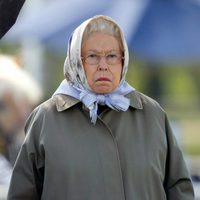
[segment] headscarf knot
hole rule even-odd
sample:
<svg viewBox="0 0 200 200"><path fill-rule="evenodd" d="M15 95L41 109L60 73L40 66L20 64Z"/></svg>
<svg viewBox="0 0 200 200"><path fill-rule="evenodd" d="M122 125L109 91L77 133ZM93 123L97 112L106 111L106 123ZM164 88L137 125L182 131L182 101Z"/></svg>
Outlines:
<svg viewBox="0 0 200 200"><path fill-rule="evenodd" d="M89 109L91 121L94 125L95 124L97 119L98 113L97 115L98 108L98 104L103 105L105 105L116 111L125 111L129 108L130 102L130 100L124 96L134 90L127 82L123 82L119 88L112 92L107 94L97 94L87 90L80 85L80 84L75 86L70 84L65 80L63 80L63 81L59 87L54 94L55 95L61 93L63 93L71 96L78 99Z"/></svg>

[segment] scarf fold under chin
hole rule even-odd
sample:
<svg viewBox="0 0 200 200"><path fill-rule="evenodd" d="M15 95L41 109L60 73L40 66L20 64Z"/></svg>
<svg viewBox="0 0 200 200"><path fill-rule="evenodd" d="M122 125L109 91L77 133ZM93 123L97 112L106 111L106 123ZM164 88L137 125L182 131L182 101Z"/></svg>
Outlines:
<svg viewBox="0 0 200 200"><path fill-rule="evenodd" d="M82 85L72 85L65 80L62 81L62 82L55 92L54 95L59 94L65 94L73 97L80 100L89 110L91 121L94 124L96 124L97 116L98 104L102 105L106 105L112 109L118 111L126 111L129 107L130 103L129 99L124 96L134 90L128 83L124 81L121 85L119 85L121 86L111 93L105 94L97 94L92 92L85 89L84 89Z"/></svg>

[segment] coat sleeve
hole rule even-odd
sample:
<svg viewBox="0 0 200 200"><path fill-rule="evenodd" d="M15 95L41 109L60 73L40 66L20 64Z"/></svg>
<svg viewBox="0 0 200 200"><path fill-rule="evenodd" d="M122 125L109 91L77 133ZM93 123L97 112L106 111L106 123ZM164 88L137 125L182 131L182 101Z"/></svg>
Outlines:
<svg viewBox="0 0 200 200"><path fill-rule="evenodd" d="M167 162L166 167L166 172L164 185L166 193L167 199L170 200L194 200L194 193L192 183L188 169L184 160L183 155L173 134L166 115L165 121L167 138L168 146Z"/></svg>
<svg viewBox="0 0 200 200"><path fill-rule="evenodd" d="M14 167L8 192L7 200L37 200L41 199L42 188L44 169L44 163L43 159L44 159L42 147L39 142L40 140L40 129L42 121L38 115L38 114L35 110L29 118L26 125L25 129L26 135L25 140L22 146L15 164Z"/></svg>

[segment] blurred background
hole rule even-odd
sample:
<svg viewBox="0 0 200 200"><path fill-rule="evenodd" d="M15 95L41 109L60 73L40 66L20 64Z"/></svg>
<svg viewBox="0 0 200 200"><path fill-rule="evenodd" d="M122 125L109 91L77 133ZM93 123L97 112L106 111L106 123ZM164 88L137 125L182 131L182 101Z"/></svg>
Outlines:
<svg viewBox="0 0 200 200"><path fill-rule="evenodd" d="M51 0L36 0L32 1L26 1L15 24L3 38L0 42L0 53L2 57L6 57L17 63L18 68L27 73L26 76L32 79L31 85L19 77L17 82L27 86L26 90L38 97L33 100L31 96L27 102L30 104L25 112L26 117L34 107L51 96L63 78L63 64L66 56L68 39L75 28L83 21L91 16L100 14L109 15L117 21L124 31L128 44L130 52L130 63L127 81L134 87L144 93L157 100L166 111L169 117L173 129L183 151L195 186L196 199L200 198L200 188L199 184L200 180L200 118L200 0L108 0L92 0L59 0L55 1ZM3 90L0 90L0 117L5 109L5 104L1 103L5 97ZM5 64L0 61L0 69L5 68ZM3 79L3 72L0 71L0 83ZM0 129L2 129L1 120L0 122ZM12 69L9 69L9 75Z"/></svg>

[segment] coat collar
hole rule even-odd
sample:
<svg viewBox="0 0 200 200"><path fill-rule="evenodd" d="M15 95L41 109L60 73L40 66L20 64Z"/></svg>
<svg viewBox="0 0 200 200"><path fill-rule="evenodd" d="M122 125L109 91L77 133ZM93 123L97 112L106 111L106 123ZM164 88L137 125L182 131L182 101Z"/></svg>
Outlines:
<svg viewBox="0 0 200 200"><path fill-rule="evenodd" d="M60 95L56 95L52 98L55 98L56 105L57 111L59 111L60 112L65 110L71 107L80 102L78 99L72 97L67 95L59 94ZM140 95L139 94L137 91L134 91L125 96L128 97L130 100L130 106L137 109L142 109L143 107Z"/></svg>
<svg viewBox="0 0 200 200"><path fill-rule="evenodd" d="M135 89L134 91L126 95L126 98L127 96L130 100L130 106L136 109L143 109L143 107L140 93L138 93Z"/></svg>
<svg viewBox="0 0 200 200"><path fill-rule="evenodd" d="M59 111L60 112L65 110L73 106L79 102L80 102L79 100L73 97L67 95L61 94L57 95L56 95L52 98L55 98L57 111Z"/></svg>

